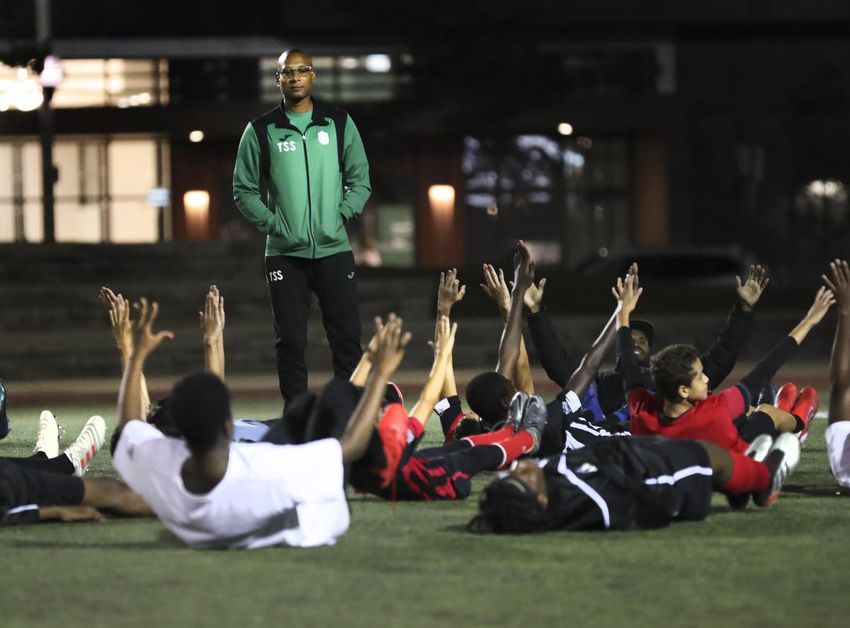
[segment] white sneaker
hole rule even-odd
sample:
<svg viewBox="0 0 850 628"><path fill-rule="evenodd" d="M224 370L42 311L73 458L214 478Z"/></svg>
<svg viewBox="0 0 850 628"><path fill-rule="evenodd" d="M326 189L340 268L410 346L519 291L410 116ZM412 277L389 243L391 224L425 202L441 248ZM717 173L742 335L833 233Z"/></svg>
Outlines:
<svg viewBox="0 0 850 628"><path fill-rule="evenodd" d="M770 473L770 483L766 490L753 495L754 502L761 507L766 507L772 505L780 495L783 484L798 464L800 457L800 444L796 434L790 433L784 433L776 438L764 462Z"/></svg>
<svg viewBox="0 0 850 628"><path fill-rule="evenodd" d="M769 434L761 434L754 439L750 444L745 453L749 457L756 461L760 462L764 461L773 444L774 440Z"/></svg>
<svg viewBox="0 0 850 628"><path fill-rule="evenodd" d="M45 410L40 414L37 439L33 453L41 452L45 454L47 458L53 458L59 455L59 432L58 425L54 416L49 410Z"/></svg>
<svg viewBox="0 0 850 628"><path fill-rule="evenodd" d="M76 440L64 452L75 468L74 475L81 478L105 441L106 425L102 417L95 415L88 420Z"/></svg>

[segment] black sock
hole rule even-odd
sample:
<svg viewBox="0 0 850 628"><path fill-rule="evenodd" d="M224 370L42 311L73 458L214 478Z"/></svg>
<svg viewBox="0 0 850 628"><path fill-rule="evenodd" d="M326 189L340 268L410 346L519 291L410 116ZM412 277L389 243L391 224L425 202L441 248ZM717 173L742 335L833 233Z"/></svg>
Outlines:
<svg viewBox="0 0 850 628"><path fill-rule="evenodd" d="M47 454L44 452L39 450L39 451L34 452L31 456L28 457L31 459L48 459Z"/></svg>
<svg viewBox="0 0 850 628"><path fill-rule="evenodd" d="M482 471L494 471L503 463L505 454L504 450L500 447L496 445L478 445L462 451L457 451L451 454L452 458L458 469L469 476L473 476Z"/></svg>
<svg viewBox="0 0 850 628"><path fill-rule="evenodd" d="M805 427L805 423L802 421L800 417L796 415L791 415L794 417L795 421L795 427L793 431L794 433L798 433L802 431Z"/></svg>

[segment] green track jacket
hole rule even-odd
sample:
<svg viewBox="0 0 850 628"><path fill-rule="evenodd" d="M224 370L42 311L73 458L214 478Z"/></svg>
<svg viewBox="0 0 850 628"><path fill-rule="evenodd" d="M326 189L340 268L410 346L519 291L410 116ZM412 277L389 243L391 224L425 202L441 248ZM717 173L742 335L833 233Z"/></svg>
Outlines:
<svg viewBox="0 0 850 628"><path fill-rule="evenodd" d="M240 140L233 178L233 195L235 203L244 216L267 236L265 256L286 255L312 259L324 257L351 249L343 222L361 213L371 193L367 159L361 138L355 124L345 112L320 103L314 99L312 119L303 135L289 120L282 106L277 107L247 125ZM264 142L268 150L264 151L260 142Z"/></svg>

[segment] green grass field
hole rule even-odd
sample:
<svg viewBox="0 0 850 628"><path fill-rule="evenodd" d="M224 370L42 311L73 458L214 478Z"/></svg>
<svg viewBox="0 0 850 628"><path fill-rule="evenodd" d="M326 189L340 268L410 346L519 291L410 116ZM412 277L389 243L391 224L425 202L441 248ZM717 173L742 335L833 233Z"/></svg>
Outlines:
<svg viewBox="0 0 850 628"><path fill-rule="evenodd" d="M247 552L197 551L184 548L154 519L67 524L50 523L0 529L3 568L0 580L0 626L122 626L370 626L654 626L844 626L850 615L850 501L840 495L828 470L823 435L826 421L818 420L804 447L801 463L774 508L729 512L723 496L715 496L712 516L704 522L676 524L665 530L625 533L561 533L524 537L481 537L463 531L478 498L452 503L391 503L353 495L351 530L336 546L306 550L279 548ZM4 455L28 455L34 442L39 407L15 407L11 400L12 434L0 444ZM53 407L66 430L62 443L72 440L90 414L99 412L114 426L114 404ZM270 401L237 402L235 415L272 418L280 404ZM108 451L103 451L92 465L91 474L112 474Z"/></svg>

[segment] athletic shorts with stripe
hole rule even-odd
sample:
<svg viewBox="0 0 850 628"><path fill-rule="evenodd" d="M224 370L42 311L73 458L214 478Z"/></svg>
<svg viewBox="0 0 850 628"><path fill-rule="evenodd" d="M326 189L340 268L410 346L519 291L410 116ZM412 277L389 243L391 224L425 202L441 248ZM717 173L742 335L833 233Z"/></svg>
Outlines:
<svg viewBox="0 0 850 628"><path fill-rule="evenodd" d="M5 459L0 459L0 525L30 523L38 520L38 507L52 505L78 505L82 503L84 492L83 482L80 478L30 469Z"/></svg>
<svg viewBox="0 0 850 628"><path fill-rule="evenodd" d="M600 438L583 448L550 458L542 463L549 490L549 508L562 522L558 527L565 529L647 529L665 526L675 520L703 520L709 513L713 487L710 463L706 449L696 441L667 439L660 437Z"/></svg>

